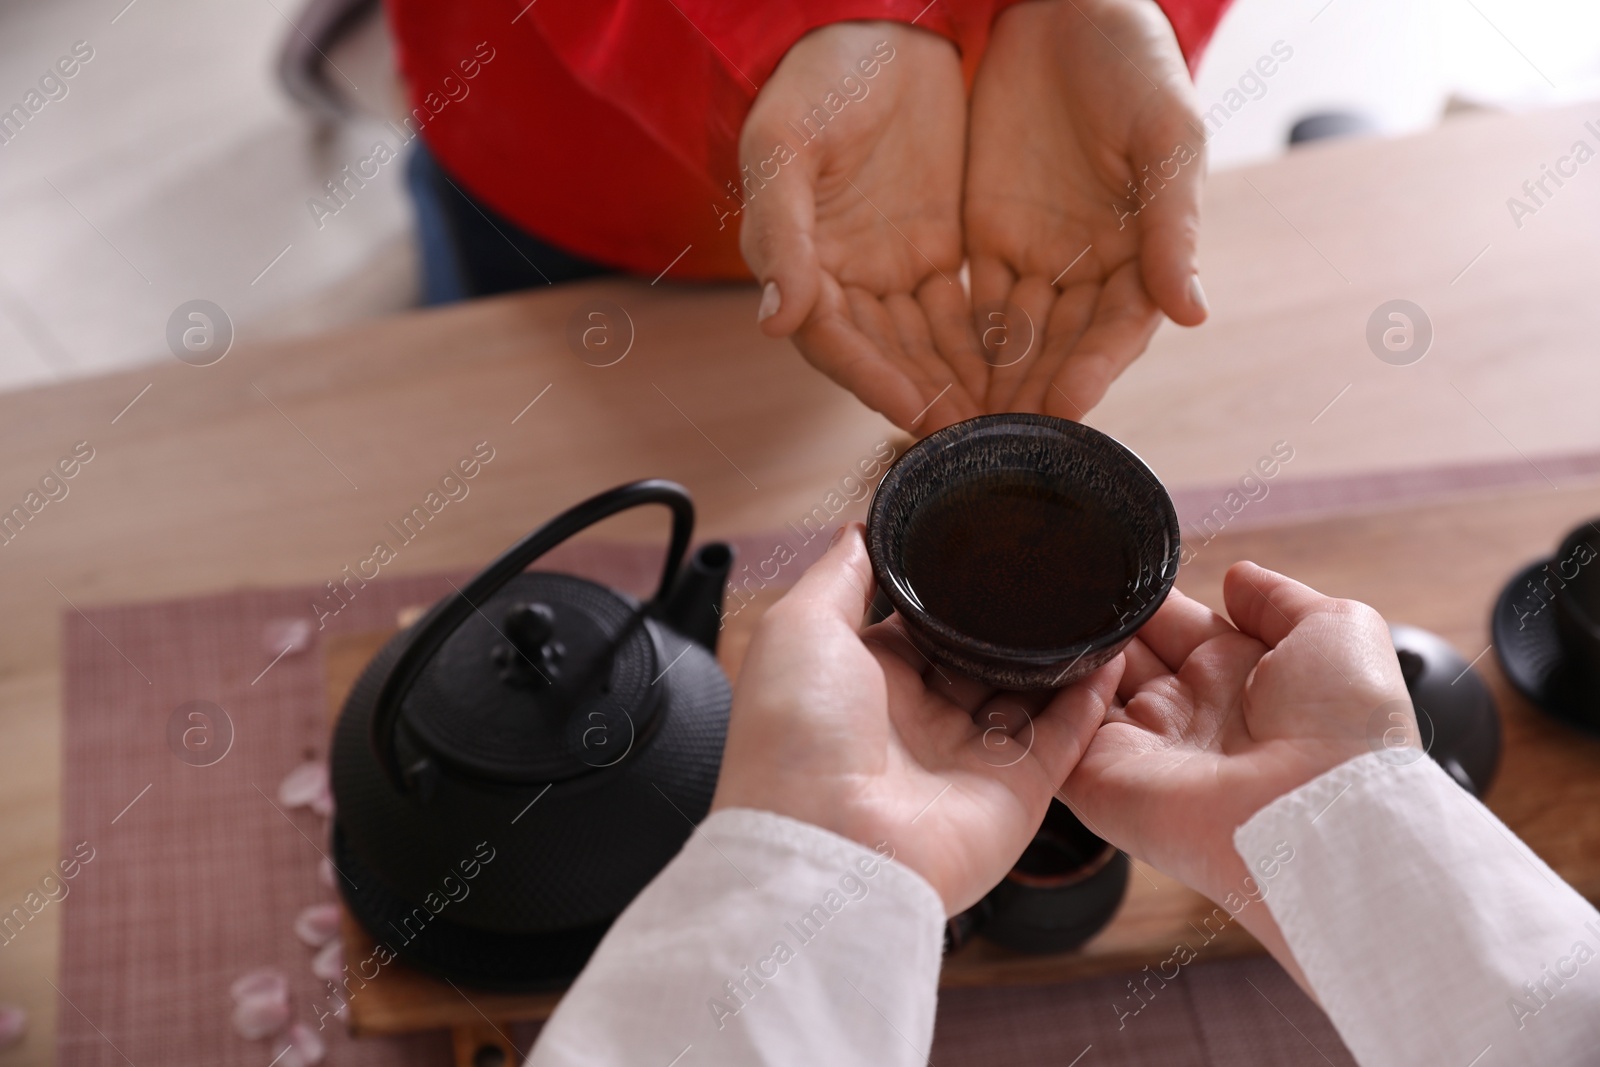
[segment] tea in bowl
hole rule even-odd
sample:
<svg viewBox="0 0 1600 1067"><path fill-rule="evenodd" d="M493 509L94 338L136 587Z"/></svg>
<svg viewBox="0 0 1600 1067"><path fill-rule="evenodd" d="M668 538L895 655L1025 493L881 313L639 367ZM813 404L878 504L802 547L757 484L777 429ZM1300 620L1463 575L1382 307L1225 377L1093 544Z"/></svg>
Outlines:
<svg viewBox="0 0 1600 1067"><path fill-rule="evenodd" d="M868 510L867 545L877 581L902 619L909 639L935 663L1001 689L1053 689L1073 682L1113 659L1166 598L1177 574L1180 545L1176 512L1166 490L1144 462L1114 439L1079 423L1035 414L1000 414L977 417L939 430L908 449L882 477Z"/></svg>

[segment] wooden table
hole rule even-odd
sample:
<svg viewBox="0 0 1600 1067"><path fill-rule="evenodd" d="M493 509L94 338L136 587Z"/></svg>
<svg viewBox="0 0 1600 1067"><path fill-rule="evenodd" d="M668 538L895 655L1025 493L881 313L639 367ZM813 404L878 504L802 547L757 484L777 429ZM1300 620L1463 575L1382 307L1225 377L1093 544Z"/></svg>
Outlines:
<svg viewBox="0 0 1600 1067"><path fill-rule="evenodd" d="M403 573L478 564L553 511L599 487L647 474L678 478L695 492L707 536L770 529L803 514L891 429L754 329L753 290L601 282L381 320L333 335L266 346L242 341L219 365L197 369L168 358L129 373L0 397L0 499L8 508L80 439L96 449L65 499L49 504L0 554L7 598L0 638L0 901L9 908L58 857L60 615L74 605L183 596L241 586L319 583L332 576L478 440L498 451L457 518L431 527L394 566ZM1340 594L1358 596L1444 633L1470 656L1483 647L1488 589L1516 563L1550 548L1569 520L1600 509L1592 491L1548 486L1522 458L1600 452L1600 363L1589 355L1600 321L1590 282L1600 234L1600 182L1580 176L1517 230L1504 199L1579 136L1592 107L1515 117L1463 117L1413 140L1333 143L1211 180L1203 260L1214 319L1195 332L1167 328L1090 420L1138 450L1175 489L1219 492L1280 439L1296 449L1282 482L1470 461L1503 462L1527 484L1482 503L1428 505L1405 523L1378 528L1355 516L1317 530L1249 530L1246 517L1203 553L1184 585L1215 603L1217 567L1247 552ZM1593 893L1593 804L1557 803L1499 788L1492 805L1584 890ZM37 920L52 933L7 946L0 996L30 1009L33 1035L0 1063L52 1062L58 908ZM1379 363L1363 341L1368 314L1394 296L1422 304L1436 327L1432 352L1410 368ZM595 297L624 305L638 334L625 361L600 370L575 359L563 340L569 318ZM1477 540L1469 577L1442 562L1461 522ZM645 521L621 519L606 537L645 537Z"/></svg>

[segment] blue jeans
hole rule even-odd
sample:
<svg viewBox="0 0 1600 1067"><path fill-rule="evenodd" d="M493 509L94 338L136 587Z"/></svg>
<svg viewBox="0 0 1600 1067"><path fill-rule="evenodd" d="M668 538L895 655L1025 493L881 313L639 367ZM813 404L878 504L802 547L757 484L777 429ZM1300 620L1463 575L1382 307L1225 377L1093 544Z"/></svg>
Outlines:
<svg viewBox="0 0 1600 1067"><path fill-rule="evenodd" d="M458 180L446 173L419 138L406 166L406 182L414 204L423 278L423 304L433 305L593 277L614 272L613 268L578 257L527 232L472 197Z"/></svg>

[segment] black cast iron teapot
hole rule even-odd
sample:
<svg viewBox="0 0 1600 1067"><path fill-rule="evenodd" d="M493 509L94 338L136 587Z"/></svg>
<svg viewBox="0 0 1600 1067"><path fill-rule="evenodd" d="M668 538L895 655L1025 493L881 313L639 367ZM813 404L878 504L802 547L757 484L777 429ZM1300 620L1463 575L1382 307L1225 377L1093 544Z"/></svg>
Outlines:
<svg viewBox="0 0 1600 1067"><path fill-rule="evenodd" d="M612 920L679 849L708 809L720 766L731 696L714 654L723 588L733 555L727 544L705 544L683 565L693 526L693 505L683 487L649 479L614 489L573 507L529 535L384 646L355 683L335 729L330 770L336 805L332 842L340 889L352 913L387 952L456 981L487 988L532 989L571 979L582 967ZM645 504L664 504L672 514L671 539L659 589L647 604L580 577L524 568L578 531L623 510Z"/></svg>

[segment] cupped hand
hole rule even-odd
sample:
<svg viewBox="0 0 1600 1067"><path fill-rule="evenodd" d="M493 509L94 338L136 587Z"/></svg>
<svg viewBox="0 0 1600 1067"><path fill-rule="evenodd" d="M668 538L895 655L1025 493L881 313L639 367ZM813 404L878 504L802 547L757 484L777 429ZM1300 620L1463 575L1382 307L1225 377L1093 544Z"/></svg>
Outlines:
<svg viewBox="0 0 1600 1067"><path fill-rule="evenodd" d="M966 110L959 60L950 42L917 28L892 22L841 22L813 31L792 47L758 95L741 131L740 150L745 199L740 248L763 290L758 316L763 330L773 337L790 336L808 361L903 429L923 433L980 413L988 378L959 276L962 258L960 209Z"/></svg>
<svg viewBox="0 0 1600 1067"><path fill-rule="evenodd" d="M985 347L993 369L984 402L987 411L1038 411L1078 420L1101 399L1109 385L1145 348L1163 313L1182 325L1200 324L1208 313L1198 278L1196 243L1205 147L1192 87L1179 47L1159 7L1148 0L1030 0L1007 9L998 19L974 84L964 220L971 270L972 299L979 327L993 341Z"/></svg>
<svg viewBox="0 0 1600 1067"><path fill-rule="evenodd" d="M942 674L909 645L896 619L861 629L874 584L860 524L850 524L824 556L762 620L737 679L723 765L712 807L766 809L825 828L872 848L887 841L896 859L919 873L938 891L949 915L971 906L1009 871L1037 830L1054 792L1088 745L1118 684L1120 659L1071 689L1052 694L1008 694Z"/></svg>
<svg viewBox="0 0 1600 1067"><path fill-rule="evenodd" d="M1216 900L1251 891L1244 879L1253 875L1233 847L1233 830L1270 802L1353 757L1370 752L1369 723L1375 710L1390 704L1410 717L1410 701L1386 625L1375 610L1358 602L1334 599L1253 563L1238 563L1227 572L1223 593L1229 620L1175 591L1127 648L1115 703L1082 759L1064 785L1064 796L1090 827L1126 851ZM1266 908L1241 911L1238 918L1294 973L1298 972Z"/></svg>

